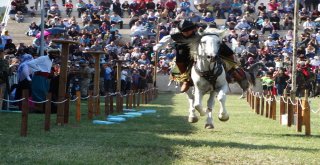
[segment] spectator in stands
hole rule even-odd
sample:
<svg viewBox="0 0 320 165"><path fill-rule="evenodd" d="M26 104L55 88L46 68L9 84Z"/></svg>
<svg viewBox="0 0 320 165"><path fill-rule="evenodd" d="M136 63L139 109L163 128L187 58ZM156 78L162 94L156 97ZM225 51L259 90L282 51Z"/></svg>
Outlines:
<svg viewBox="0 0 320 165"><path fill-rule="evenodd" d="M156 7L156 4L152 1L154 0L147 0L146 4L146 8L148 12L154 12Z"/></svg>
<svg viewBox="0 0 320 165"><path fill-rule="evenodd" d="M72 0L68 0L66 4L65 3L66 15L69 17L71 17L71 14L74 6L73 5Z"/></svg>
<svg viewBox="0 0 320 165"><path fill-rule="evenodd" d="M231 13L226 20L226 26L228 26L230 30L233 30L237 23L237 20L234 14Z"/></svg>
<svg viewBox="0 0 320 165"><path fill-rule="evenodd" d="M241 19L239 23L237 23L237 25L235 27L236 30L247 29L245 30L250 30L251 28L251 27L247 22L245 19Z"/></svg>
<svg viewBox="0 0 320 165"><path fill-rule="evenodd" d="M309 59L313 59L315 55L316 51L315 47L314 47L310 44L309 43L305 49L305 56Z"/></svg>
<svg viewBox="0 0 320 165"><path fill-rule="evenodd" d="M81 18L82 13L84 13L86 9L86 4L82 1L84 0L78 0L78 3L76 5L78 13L78 18Z"/></svg>
<svg viewBox="0 0 320 165"><path fill-rule="evenodd" d="M279 5L276 0L272 0L268 3L267 8L268 6L268 11L267 11L269 16L273 13L278 10Z"/></svg>
<svg viewBox="0 0 320 165"><path fill-rule="evenodd" d="M15 15L15 19L17 23L22 23L24 20L24 16L21 11L18 11Z"/></svg>
<svg viewBox="0 0 320 165"><path fill-rule="evenodd" d="M229 43L233 43L232 42L233 37L237 42L238 40L238 35L235 30L231 30L228 36L227 35L227 40Z"/></svg>
<svg viewBox="0 0 320 165"><path fill-rule="evenodd" d="M231 5L231 12L237 15L237 16L241 16L242 14L242 9L241 11L242 4L238 1L240 0L234 0L232 4Z"/></svg>
<svg viewBox="0 0 320 165"><path fill-rule="evenodd" d="M254 26L255 19L254 18L252 14L251 15L248 11L244 13L246 14L243 15L243 19L245 19L249 25L253 28Z"/></svg>
<svg viewBox="0 0 320 165"><path fill-rule="evenodd" d="M307 31L313 32L314 31L316 26L314 22L310 20L312 19L309 18L309 16L303 24L304 31L305 30L309 30Z"/></svg>
<svg viewBox="0 0 320 165"><path fill-rule="evenodd" d="M262 24L261 33L264 34L265 34L265 31L269 31L271 35L273 28L273 26L269 19L265 19L263 23Z"/></svg>
<svg viewBox="0 0 320 165"><path fill-rule="evenodd" d="M122 16L122 13L121 4L119 0L115 0L112 5L113 9L113 12L117 14L118 16Z"/></svg>
<svg viewBox="0 0 320 165"><path fill-rule="evenodd" d="M4 52L7 54L15 54L17 51L15 44L12 42L12 39L7 39L6 43L4 47Z"/></svg>
<svg viewBox="0 0 320 165"><path fill-rule="evenodd" d="M228 16L231 11L231 1L225 1L221 3L220 8L220 9L217 14L217 18L225 19L226 18L225 16L226 12Z"/></svg>
<svg viewBox="0 0 320 165"><path fill-rule="evenodd" d="M32 36L35 37L38 33L40 29L36 24L35 22L32 22L30 26L29 27L27 34L28 36Z"/></svg>
<svg viewBox="0 0 320 165"><path fill-rule="evenodd" d="M216 20L215 19L211 13L212 12L208 12L205 14L206 15L202 17L202 22L207 23L212 23Z"/></svg>
<svg viewBox="0 0 320 165"><path fill-rule="evenodd" d="M61 13L59 9L56 7L55 6L51 6L47 13L47 19L50 19L55 17L56 16L60 17Z"/></svg>
<svg viewBox="0 0 320 165"><path fill-rule="evenodd" d="M277 12L275 12L271 14L270 21L272 23L273 27L273 29L278 30L280 30L280 17L279 17Z"/></svg>
<svg viewBox="0 0 320 165"><path fill-rule="evenodd" d="M259 36L256 31L257 30L251 30L251 32L249 34L249 42L252 43L258 47L259 47Z"/></svg>
<svg viewBox="0 0 320 165"><path fill-rule="evenodd" d="M200 22L201 21L201 17L194 12L190 12L190 16L189 16L188 20L194 23Z"/></svg>
<svg viewBox="0 0 320 165"><path fill-rule="evenodd" d="M246 0L244 4L243 3L244 12L248 12L247 11L250 13L254 13L255 12L255 8L253 4L251 4L249 0Z"/></svg>
<svg viewBox="0 0 320 165"><path fill-rule="evenodd" d="M289 30L292 30L293 28L293 21L292 17L288 14L285 14L283 21L284 25L283 23L283 30L286 30L287 26Z"/></svg>
<svg viewBox="0 0 320 165"><path fill-rule="evenodd" d="M239 39L238 39L241 44L245 46L246 46L246 45L249 40L249 36L246 29L242 29L239 35Z"/></svg>
<svg viewBox="0 0 320 165"><path fill-rule="evenodd" d="M306 19L310 17L310 15L309 11L306 10L306 8L302 8L302 9L299 13L299 22L300 24L305 21L308 20Z"/></svg>
<svg viewBox="0 0 320 165"><path fill-rule="evenodd" d="M185 11L188 16L191 11L190 6L191 5L189 1L190 0L182 0L184 1L180 2L179 6L181 10L181 11Z"/></svg>
<svg viewBox="0 0 320 165"><path fill-rule="evenodd" d="M121 17L115 12L114 11L110 17L111 24L119 24L120 25L120 29L124 28L123 27L123 21Z"/></svg>

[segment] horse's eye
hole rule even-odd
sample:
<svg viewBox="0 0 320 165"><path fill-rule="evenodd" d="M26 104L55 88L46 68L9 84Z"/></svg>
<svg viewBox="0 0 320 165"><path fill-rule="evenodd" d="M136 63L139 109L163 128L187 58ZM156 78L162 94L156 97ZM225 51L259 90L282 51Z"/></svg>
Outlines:
<svg viewBox="0 0 320 165"><path fill-rule="evenodd" d="M208 56L206 57L209 59L212 57Z"/></svg>

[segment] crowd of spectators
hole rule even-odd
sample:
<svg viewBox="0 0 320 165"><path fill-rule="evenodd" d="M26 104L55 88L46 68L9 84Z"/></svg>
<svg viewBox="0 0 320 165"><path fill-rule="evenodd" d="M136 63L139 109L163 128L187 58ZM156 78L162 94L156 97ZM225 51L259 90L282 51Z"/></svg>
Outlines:
<svg viewBox="0 0 320 165"><path fill-rule="evenodd" d="M97 74L93 68L94 60L91 55L82 52L86 50L102 50L106 52L100 59L102 69L100 74L101 80L100 87L102 96L108 92L115 92L116 77L114 60L124 60L121 75L122 93L131 89L135 90L144 89L153 86L154 65L158 66L158 72L169 74L170 66L176 54L174 45L169 45L159 52L159 63L155 64L155 56L152 48L159 38L174 32L179 21L186 19L199 24L199 32L208 24L216 24L217 19L224 19L224 24L217 24L217 28L227 29L226 35L222 40L229 44L234 51L240 66L247 68L255 62L263 62L270 70L264 75L275 81L267 84L278 89L277 94L281 95L284 88L290 78L293 47L292 43L293 15L294 8L292 0L271 0L266 4L257 4L257 0L226 0L222 2L218 1L206 4L197 2L190 4L189 0L182 0L178 2L172 0L155 2L151 0L129 1L122 3L118 0L85 1L81 0L74 2L70 0L62 1L63 5L59 5L55 0L46 0L44 6L46 19L44 26L48 31L45 35L45 49L54 47L59 49L60 45L52 44L51 39L67 39L80 42L70 46L69 67L69 79L70 93L74 94L75 90L81 89L82 96L86 96L88 89L92 88L93 74ZM298 45L299 69L318 74L319 82L319 65L320 19L318 19L320 15L318 1L314 0L310 3L300 4L299 19L300 31ZM41 41L40 30L41 25L36 22L32 22L26 31L26 35L34 37L32 45L21 43L17 45L13 44L9 31L2 29L0 44L5 55L5 59L9 60L10 70L9 75L16 74L14 79L10 79L10 84L19 84L18 66L22 64L21 59L23 55L30 54L34 59L40 56L40 45ZM28 0L13 0L11 14L17 22L22 22L27 13L35 17L39 1L29 9L27 8ZM54 60L52 77L59 77L59 60ZM121 33L122 28L131 28L130 41L125 40ZM278 30L289 30L285 35L279 35ZM128 26L124 21L124 17L129 17ZM53 34L52 30L62 30ZM159 37L155 32L159 30ZM28 74L32 75L32 69ZM285 75L285 78L278 78Z"/></svg>

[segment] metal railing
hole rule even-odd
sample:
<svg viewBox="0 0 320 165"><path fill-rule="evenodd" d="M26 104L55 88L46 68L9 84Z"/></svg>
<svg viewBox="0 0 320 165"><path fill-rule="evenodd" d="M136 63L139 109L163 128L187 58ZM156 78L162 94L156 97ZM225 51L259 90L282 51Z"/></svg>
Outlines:
<svg viewBox="0 0 320 165"><path fill-rule="evenodd" d="M3 6L6 8L3 18L4 19L0 22L5 24L4 25L6 28L7 24L7 23L10 17L9 12L10 14L11 4L11 0L8 0L6 6Z"/></svg>

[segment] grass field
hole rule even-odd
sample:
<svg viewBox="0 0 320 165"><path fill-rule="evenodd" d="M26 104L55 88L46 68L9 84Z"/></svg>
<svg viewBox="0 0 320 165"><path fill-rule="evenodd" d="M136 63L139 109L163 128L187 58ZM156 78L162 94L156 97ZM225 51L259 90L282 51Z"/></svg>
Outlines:
<svg viewBox="0 0 320 165"><path fill-rule="evenodd" d="M69 124L61 127L54 125L56 117L52 114L52 127L50 132L43 131L44 116L39 114L29 114L29 131L27 137L19 137L21 114L13 113L0 113L0 164L106 164L110 165L117 164L132 165L177 164L189 165L214 164L320 164L320 115L311 113L311 126L312 136L306 137L301 133L296 133L294 127L290 128L280 126L278 116L276 121L254 114L247 104L245 100L239 100L237 95L228 95L227 100L227 108L230 114L230 120L224 123L217 120L217 109L214 113L215 130L204 130L204 118L200 119L198 123L192 124L187 123L187 106L186 96L163 93L150 104L140 107L140 109L156 109L158 113L127 120L125 123L113 125L93 125L86 117L84 112L81 123L76 123L74 119L74 113L71 109L71 118ZM316 109L319 104L319 99L312 100L312 108ZM85 105L81 108L85 111ZM102 119L102 116L97 118Z"/></svg>

